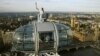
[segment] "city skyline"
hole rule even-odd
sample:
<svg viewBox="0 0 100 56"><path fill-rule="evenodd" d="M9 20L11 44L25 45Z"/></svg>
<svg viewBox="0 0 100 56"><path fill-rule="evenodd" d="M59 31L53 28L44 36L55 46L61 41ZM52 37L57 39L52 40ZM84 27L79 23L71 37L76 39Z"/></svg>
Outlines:
<svg viewBox="0 0 100 56"><path fill-rule="evenodd" d="M44 11L52 11L67 12L100 12L100 0L1 0L0 3L0 12L32 12L37 11L35 7L35 2L37 1L39 9L41 7L42 7L46 10Z"/></svg>

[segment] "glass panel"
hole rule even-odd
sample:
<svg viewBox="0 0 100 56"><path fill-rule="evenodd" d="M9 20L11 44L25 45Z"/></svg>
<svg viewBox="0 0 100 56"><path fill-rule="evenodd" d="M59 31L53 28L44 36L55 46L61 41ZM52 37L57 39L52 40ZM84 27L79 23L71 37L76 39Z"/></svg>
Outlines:
<svg viewBox="0 0 100 56"><path fill-rule="evenodd" d="M35 50L35 48L34 43L24 43L24 51L31 51Z"/></svg>
<svg viewBox="0 0 100 56"><path fill-rule="evenodd" d="M72 32L69 31L71 31L69 27L65 25L61 24L56 24L58 30L59 40L59 47L62 47L67 45L70 44L71 37L68 36L72 35Z"/></svg>
<svg viewBox="0 0 100 56"><path fill-rule="evenodd" d="M17 51L22 51L23 49L23 43L16 43L16 45L15 46Z"/></svg>
<svg viewBox="0 0 100 56"><path fill-rule="evenodd" d="M54 50L54 37L53 32L43 32L39 33L40 42L39 43L39 49L40 51L43 50L41 51L46 50Z"/></svg>
<svg viewBox="0 0 100 56"><path fill-rule="evenodd" d="M19 51L34 51L35 47L34 45L35 39L36 38L32 36L34 36L33 25L25 25L25 26L18 28L15 32L13 39L14 39L13 42L13 47L15 50L16 52L16 50Z"/></svg>
<svg viewBox="0 0 100 56"><path fill-rule="evenodd" d="M67 30L59 30L59 34L60 40L65 39L67 39Z"/></svg>

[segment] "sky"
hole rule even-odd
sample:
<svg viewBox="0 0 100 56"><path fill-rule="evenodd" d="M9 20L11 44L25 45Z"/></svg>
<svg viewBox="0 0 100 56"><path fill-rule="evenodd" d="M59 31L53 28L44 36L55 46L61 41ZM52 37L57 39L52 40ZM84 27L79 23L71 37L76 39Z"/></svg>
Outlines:
<svg viewBox="0 0 100 56"><path fill-rule="evenodd" d="M37 3L39 8L43 7L45 11L54 11L69 12L100 12L100 0L0 0L0 12L32 12L37 11L35 7L36 7L35 4L36 1Z"/></svg>

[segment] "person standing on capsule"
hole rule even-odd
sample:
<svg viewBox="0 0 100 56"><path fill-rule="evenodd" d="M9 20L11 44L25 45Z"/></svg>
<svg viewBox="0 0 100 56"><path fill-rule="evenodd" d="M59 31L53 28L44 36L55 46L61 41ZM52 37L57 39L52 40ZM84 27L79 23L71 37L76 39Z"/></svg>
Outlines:
<svg viewBox="0 0 100 56"><path fill-rule="evenodd" d="M38 11L39 12L38 17L38 22L44 22L44 19L42 18L44 13L44 9L42 8L39 9L37 6L37 2L34 4L36 4L36 8Z"/></svg>

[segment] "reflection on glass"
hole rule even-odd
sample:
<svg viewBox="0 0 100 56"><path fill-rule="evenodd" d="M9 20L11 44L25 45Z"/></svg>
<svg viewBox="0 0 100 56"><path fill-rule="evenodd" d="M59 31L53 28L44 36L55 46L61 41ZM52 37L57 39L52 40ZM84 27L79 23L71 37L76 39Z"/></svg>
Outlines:
<svg viewBox="0 0 100 56"><path fill-rule="evenodd" d="M13 47L15 50L16 51L34 51L35 48L34 43L35 45L34 41L35 43L35 37L33 37L34 33L32 26L33 25L26 25L26 26L18 28L15 33L13 39L14 39L13 42Z"/></svg>
<svg viewBox="0 0 100 56"><path fill-rule="evenodd" d="M40 34L39 32L40 44L39 42L40 51L43 50L53 50L54 46L54 37L53 32L41 32Z"/></svg>
<svg viewBox="0 0 100 56"><path fill-rule="evenodd" d="M71 43L72 32L70 28L66 26L61 24L58 24L56 25L58 29L59 41L59 47L62 47L67 45Z"/></svg>

